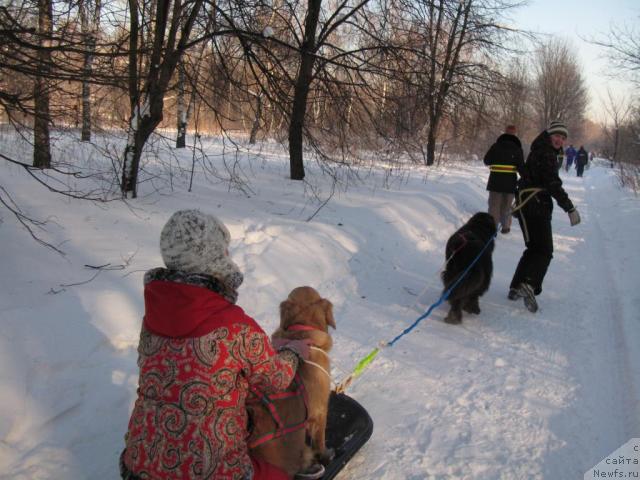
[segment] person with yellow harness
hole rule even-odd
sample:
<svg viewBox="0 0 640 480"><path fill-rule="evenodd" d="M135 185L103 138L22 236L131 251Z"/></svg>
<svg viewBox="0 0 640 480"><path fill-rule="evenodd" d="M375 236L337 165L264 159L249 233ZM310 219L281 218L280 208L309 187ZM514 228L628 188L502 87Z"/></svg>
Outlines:
<svg viewBox="0 0 640 480"><path fill-rule="evenodd" d="M516 135L516 126L508 125L505 130L487 152L484 158L484 163L490 167L490 172L487 187L489 192L488 207L488 213L492 215L497 225L502 224L501 232L505 234L509 233L511 224L511 206L513 202L516 190L518 171L524 167L524 156L520 140Z"/></svg>
<svg viewBox="0 0 640 480"><path fill-rule="evenodd" d="M558 173L557 158L568 135L567 127L561 121L555 121L533 141L518 184L517 201L514 214L518 219L522 230L526 247L522 255L511 282L508 297L513 301L523 297L526 308L533 313L539 309L535 296L542 292L542 284L553 255L553 241L551 224L553 205L552 198L568 215L572 227L580 223L580 216L563 187Z"/></svg>

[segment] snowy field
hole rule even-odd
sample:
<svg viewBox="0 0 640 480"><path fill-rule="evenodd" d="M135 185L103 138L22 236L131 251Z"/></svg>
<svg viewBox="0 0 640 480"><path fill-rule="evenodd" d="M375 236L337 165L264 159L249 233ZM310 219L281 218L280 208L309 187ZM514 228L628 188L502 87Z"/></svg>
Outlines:
<svg viewBox="0 0 640 480"><path fill-rule="evenodd" d="M27 215L50 222L38 235L67 253L64 257L36 243L5 208L0 211L0 393L0 479L114 479L137 383L136 348L143 310L142 279L145 270L161 265L158 243L161 227L175 210L194 207L221 217L232 233L231 254L246 275L238 303L270 333L278 323L278 305L295 286L311 285L334 303L336 320L333 377L339 382L378 342L393 339L441 295L439 277L447 238L475 212L486 209L486 166L476 162L448 170L419 168L391 176L385 169L367 169L333 192L332 180L309 161L306 182L289 181L286 154L272 146L269 153L241 155L236 173L250 182L241 190L211 176L196 175L192 192L187 192L188 172L174 168L171 184L158 180L141 183L139 200L103 204L74 200L46 191L17 167L0 161L0 182ZM612 170L596 164L581 178L562 172L566 188L584 220L574 228L559 207L554 210L555 253L535 315L506 297L509 282L524 245L516 221L510 234L497 236L492 287L480 302L482 314L465 316L462 326L443 324L446 307L441 307L392 347L384 350L347 392L366 407L376 423L371 439L340 474L339 479L582 479L584 472L633 437L640 437L640 200L618 186ZM70 146L55 154L73 161L85 157L100 165L98 154ZM187 150L174 160L188 169L192 154ZM211 151L210 165L223 172L222 158ZM3 142L4 154L17 146Z"/></svg>

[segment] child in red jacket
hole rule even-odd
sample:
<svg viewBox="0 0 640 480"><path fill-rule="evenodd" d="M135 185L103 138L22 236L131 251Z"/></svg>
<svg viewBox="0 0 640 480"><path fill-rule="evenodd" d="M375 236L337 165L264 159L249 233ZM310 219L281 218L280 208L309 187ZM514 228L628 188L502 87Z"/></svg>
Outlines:
<svg viewBox="0 0 640 480"><path fill-rule="evenodd" d="M138 350L140 374L137 400L130 418L125 449L121 457L120 468L123 479L150 478L155 479L288 479L286 473L269 464L251 458L246 445L248 419L245 402L251 386L267 393L286 389L293 378L300 358L308 357L308 345L300 341L289 343L276 352L261 327L236 304L238 288L244 277L228 254L230 235L226 227L215 217L196 210L183 210L175 213L163 228L160 240L161 252L166 268L154 268L144 275L145 312Z"/></svg>

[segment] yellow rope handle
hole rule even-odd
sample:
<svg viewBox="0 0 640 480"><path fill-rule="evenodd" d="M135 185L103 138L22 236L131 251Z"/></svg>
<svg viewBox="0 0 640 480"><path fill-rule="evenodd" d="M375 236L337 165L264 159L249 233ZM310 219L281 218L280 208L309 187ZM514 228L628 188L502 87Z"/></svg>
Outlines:
<svg viewBox="0 0 640 480"><path fill-rule="evenodd" d="M343 393L350 386L354 379L361 375L367 366L373 361L380 351L382 347L382 342L379 347L374 348L370 353L360 360L354 369L352 373L347 376L344 380L337 385L335 389L336 393Z"/></svg>
<svg viewBox="0 0 640 480"><path fill-rule="evenodd" d="M542 188L534 187L530 187L532 188L527 188L520 191L518 193L519 196L525 193L531 193L525 199L522 203L518 204L517 200L513 203L511 211L513 213L521 209L528 202L535 197L535 195L544 190Z"/></svg>

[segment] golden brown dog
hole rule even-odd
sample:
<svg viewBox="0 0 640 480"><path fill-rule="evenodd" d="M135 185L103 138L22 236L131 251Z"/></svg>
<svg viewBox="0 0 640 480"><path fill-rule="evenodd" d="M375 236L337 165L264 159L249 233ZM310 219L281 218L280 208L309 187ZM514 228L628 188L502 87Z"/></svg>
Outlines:
<svg viewBox="0 0 640 480"><path fill-rule="evenodd" d="M311 442L311 447L318 460L325 463L331 458L325 444L325 432L331 383L330 373L330 360L328 354L332 347L332 339L328 332L328 326L336 328L335 320L333 314L333 306L329 300L321 298L317 291L310 287L305 286L294 289L280 306L280 314L281 320L280 327L273 333L272 338L303 339L310 339L313 346L310 351L309 360L301 365L298 370L308 394L308 425L307 429Z"/></svg>
<svg viewBox="0 0 640 480"><path fill-rule="evenodd" d="M327 449L325 443L325 433L331 384L330 371L330 360L327 354L332 346L332 339L328 332L328 326L336 328L331 302L321 297L315 289L306 286L294 289L280 305L280 327L273 333L272 338L296 339L309 339L312 346L308 361L301 363L297 369L307 394L308 415L306 432L310 441L310 446L305 441L305 430L299 430L265 443L252 450L252 454L263 458L267 461L285 470L291 475L304 470L312 464L314 457L325 465L331 460L331 453ZM301 396L274 401L283 424L291 425L304 417L305 406ZM256 438L274 428L274 423L269 413L263 408L253 408L251 413L254 426L252 438ZM296 390L293 384L288 390Z"/></svg>

